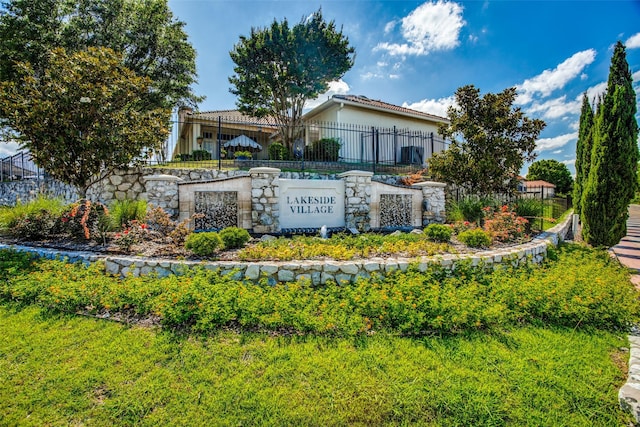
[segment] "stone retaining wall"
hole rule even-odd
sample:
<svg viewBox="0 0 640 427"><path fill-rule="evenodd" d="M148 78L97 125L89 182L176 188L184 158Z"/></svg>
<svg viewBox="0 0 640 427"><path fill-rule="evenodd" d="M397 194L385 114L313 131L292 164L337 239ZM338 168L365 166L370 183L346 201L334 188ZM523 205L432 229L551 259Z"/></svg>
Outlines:
<svg viewBox="0 0 640 427"><path fill-rule="evenodd" d="M527 243L509 248L460 255L450 254L439 256L408 259L404 258L375 258L351 261L275 261L254 262L206 261L200 262L163 259L149 259L131 256L101 256L91 253L66 252L47 249L4 245L0 244L0 248L12 248L16 250L32 252L43 258L53 259L58 258L67 259L71 262L81 261L86 262L105 261L105 272L118 276L136 276L153 274L162 277L173 274L181 274L192 268L203 268L225 274L231 274L235 279L254 281L265 276L271 283L307 280L314 285L324 284L329 281L344 283L354 282L360 277L368 278L373 274L385 275L398 270L405 271L412 265L420 271L426 271L430 265L441 265L447 268L454 268L457 262L469 261L474 265L497 265L501 264L520 265L530 262L539 263L546 257L548 246L556 246L559 242L564 240L571 230L571 215L566 220Z"/></svg>

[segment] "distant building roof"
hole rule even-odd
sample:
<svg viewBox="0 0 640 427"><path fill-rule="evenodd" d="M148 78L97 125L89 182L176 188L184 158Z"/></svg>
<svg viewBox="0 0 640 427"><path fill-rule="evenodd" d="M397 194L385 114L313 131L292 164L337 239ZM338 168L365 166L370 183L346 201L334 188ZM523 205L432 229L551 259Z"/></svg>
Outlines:
<svg viewBox="0 0 640 427"><path fill-rule="evenodd" d="M333 95L332 98L305 114L305 116L312 115L327 108L333 104L338 104L345 103L373 110L393 113L411 117L425 119L436 122L448 123L448 119L446 118L403 107L377 100L370 99L364 96L350 95Z"/></svg>
<svg viewBox="0 0 640 427"><path fill-rule="evenodd" d="M201 112L191 112L187 110L185 112L185 116L195 120L199 120L216 121L220 116L223 121L231 122L248 123L257 125L272 126L276 126L275 121L272 117L267 117L259 118L247 115L237 110L217 110Z"/></svg>
<svg viewBox="0 0 640 427"><path fill-rule="evenodd" d="M533 180L529 181L525 180L522 183L524 187L531 188L538 188L542 187L547 188L553 188L557 187L553 184L543 180Z"/></svg>

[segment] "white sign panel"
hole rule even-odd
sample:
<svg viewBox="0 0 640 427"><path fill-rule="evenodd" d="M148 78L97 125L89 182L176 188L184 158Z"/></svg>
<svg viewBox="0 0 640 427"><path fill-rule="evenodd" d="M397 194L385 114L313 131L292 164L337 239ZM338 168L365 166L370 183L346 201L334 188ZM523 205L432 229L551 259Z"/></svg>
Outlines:
<svg viewBox="0 0 640 427"><path fill-rule="evenodd" d="M319 228L324 225L328 227L345 227L345 181L331 180L312 180L280 179L280 227L284 229L293 228Z"/></svg>

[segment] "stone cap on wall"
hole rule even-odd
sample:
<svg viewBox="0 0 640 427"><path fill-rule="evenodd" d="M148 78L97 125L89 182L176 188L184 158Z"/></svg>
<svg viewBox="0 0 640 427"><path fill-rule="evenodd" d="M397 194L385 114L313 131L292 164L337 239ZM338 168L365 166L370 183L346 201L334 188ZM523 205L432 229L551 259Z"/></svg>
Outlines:
<svg viewBox="0 0 640 427"><path fill-rule="evenodd" d="M281 169L269 167L257 167L249 169L249 174L258 174L262 173L271 174L279 174L281 171Z"/></svg>
<svg viewBox="0 0 640 427"><path fill-rule="evenodd" d="M146 181L159 181L176 182L180 182L184 180L174 175L162 174L157 174L155 175L151 175L145 176L142 178Z"/></svg>
<svg viewBox="0 0 640 427"><path fill-rule="evenodd" d="M434 181L421 181L423 182L419 182L412 184L412 186L417 187L436 187L445 188L447 184L443 183Z"/></svg>
<svg viewBox="0 0 640 427"><path fill-rule="evenodd" d="M352 171L348 171L338 174L338 177L343 178L343 177L356 176L371 177L375 174L372 172L368 171L354 170L350 170Z"/></svg>

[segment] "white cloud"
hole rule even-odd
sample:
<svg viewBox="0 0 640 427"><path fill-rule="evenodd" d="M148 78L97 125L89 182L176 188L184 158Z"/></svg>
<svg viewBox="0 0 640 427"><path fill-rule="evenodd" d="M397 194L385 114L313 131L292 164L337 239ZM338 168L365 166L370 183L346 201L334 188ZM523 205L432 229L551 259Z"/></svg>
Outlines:
<svg viewBox="0 0 640 427"><path fill-rule="evenodd" d="M571 165L575 165L576 159L571 159L567 160L564 160L560 162L568 166Z"/></svg>
<svg viewBox="0 0 640 427"><path fill-rule="evenodd" d="M598 84L587 89L587 98L590 102L597 101L597 98L604 94L606 92L607 86L607 82L602 82Z"/></svg>
<svg viewBox="0 0 640 427"><path fill-rule="evenodd" d="M403 107L442 117L447 117L447 109L455 104L455 97L453 96L437 99L425 99L411 104L407 103L403 103Z"/></svg>
<svg viewBox="0 0 640 427"><path fill-rule="evenodd" d="M373 49L386 51L390 54L402 56L410 55L423 56L435 51L453 49L459 45L459 36L461 28L465 25L462 15L463 7L456 3L439 0L435 3L426 2L414 10L407 16L402 19L401 30L405 43L395 43L381 42ZM393 28L389 22L385 27L385 32Z"/></svg>
<svg viewBox="0 0 640 427"><path fill-rule="evenodd" d="M381 74L376 72L372 72L370 71L365 73L360 76L363 80L371 80L377 78L381 78L385 77Z"/></svg>
<svg viewBox="0 0 640 427"><path fill-rule="evenodd" d="M636 34L632 36L626 40L625 45L627 49L631 49L640 48L640 33L636 33Z"/></svg>
<svg viewBox="0 0 640 427"><path fill-rule="evenodd" d="M305 105L304 109L306 110L314 108L323 103L332 96L336 94L345 94L349 92L350 88L348 84L341 79L341 80L330 82L328 91L318 96L316 99L308 101Z"/></svg>
<svg viewBox="0 0 640 427"><path fill-rule="evenodd" d="M20 151L20 147L18 143L11 141L13 142L0 143L0 158L4 158L15 154Z"/></svg>
<svg viewBox="0 0 640 427"><path fill-rule="evenodd" d="M580 114L582 102L582 95L573 101L566 101L566 95L540 103L535 101L527 110L528 113L538 115L545 119L556 119L571 114Z"/></svg>
<svg viewBox="0 0 640 427"><path fill-rule="evenodd" d="M392 32L396 26L397 25L397 21L391 21L385 25L384 32L386 34L388 34Z"/></svg>
<svg viewBox="0 0 640 427"><path fill-rule="evenodd" d="M537 93L544 97L548 96L555 90L563 88L568 82L581 75L585 67L592 63L595 60L596 50L590 49L575 54L560 64L553 70L546 70L537 76L526 80L520 85L516 85L519 93L515 103L522 104L526 104L531 102Z"/></svg>
<svg viewBox="0 0 640 427"><path fill-rule="evenodd" d="M555 154L559 154L563 152L563 151L561 148L560 150L556 150L551 153Z"/></svg>
<svg viewBox="0 0 640 427"><path fill-rule="evenodd" d="M552 138L543 138L536 141L536 151L541 151L554 150L564 146L571 141L577 140L578 136L577 132L573 133L567 134L557 136Z"/></svg>

